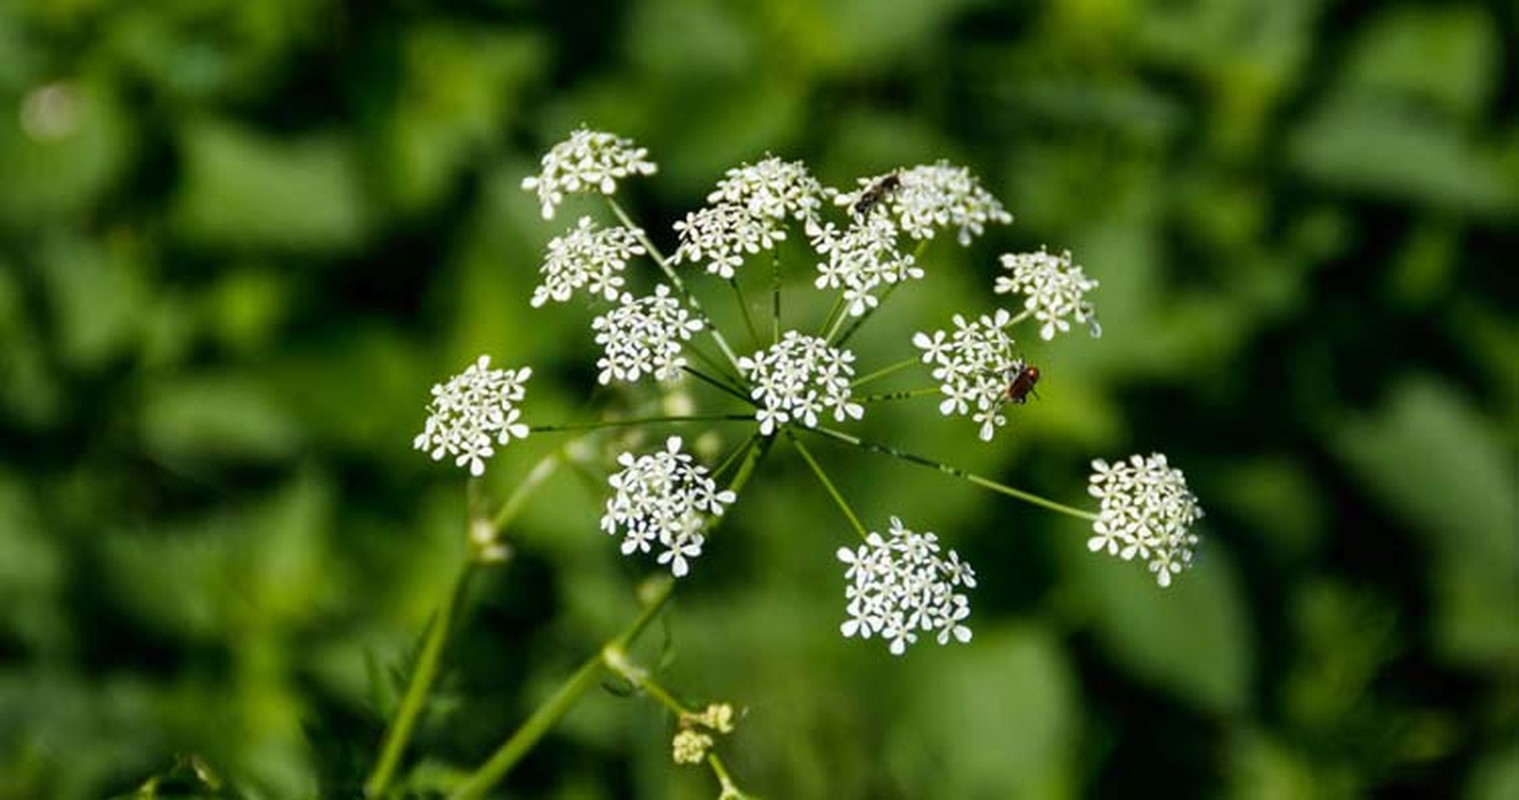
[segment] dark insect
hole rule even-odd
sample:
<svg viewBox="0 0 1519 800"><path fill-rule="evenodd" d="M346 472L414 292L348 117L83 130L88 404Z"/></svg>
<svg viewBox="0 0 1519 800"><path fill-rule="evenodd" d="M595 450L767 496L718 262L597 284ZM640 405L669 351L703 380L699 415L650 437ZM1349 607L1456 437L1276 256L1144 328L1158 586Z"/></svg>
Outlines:
<svg viewBox="0 0 1519 800"><path fill-rule="evenodd" d="M1006 394L1007 401L1016 404L1024 404L1029 394L1033 393L1037 396L1034 388L1040 378L1040 371L1038 367L1027 364L1021 360L1017 360L1013 365Z"/></svg>
<svg viewBox="0 0 1519 800"><path fill-rule="evenodd" d="M900 187L901 179L898 173L894 171L881 178L864 190L854 204L852 209L854 216L858 219L863 219L880 201Z"/></svg>

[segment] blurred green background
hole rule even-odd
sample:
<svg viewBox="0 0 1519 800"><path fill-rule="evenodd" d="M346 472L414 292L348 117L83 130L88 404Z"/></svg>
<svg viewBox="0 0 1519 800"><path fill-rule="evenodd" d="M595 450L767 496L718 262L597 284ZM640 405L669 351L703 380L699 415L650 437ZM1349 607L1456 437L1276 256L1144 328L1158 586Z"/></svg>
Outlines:
<svg viewBox="0 0 1519 800"><path fill-rule="evenodd" d="M964 251L936 241L926 290L902 293L859 342L863 365L901 358L911 331L990 309L997 252L1068 246L1094 278L1105 338L1023 343L1046 379L993 446L924 404L872 412L872 434L1064 501L1082 502L1088 460L1161 450L1184 471L1208 513L1199 567L1163 592L1137 567L1087 554L1081 525L899 462L818 447L870 525L893 514L939 534L979 569L971 646L920 645L904 659L839 635L843 579L832 552L852 534L790 449L779 447L640 652L682 697L744 705L748 716L722 752L745 788L771 798L1360 797L1519 798L1519 365L1515 256L1519 206L1519 57L1513 4L1087 0L1065 3L650 0L570 3L293 0L8 0L0 13L0 798L95 798L129 792L151 776L208 768L234 797L352 797L371 760L405 660L464 553L462 473L410 450L431 385L488 351L500 365L535 364L529 421L572 419L595 379L586 308L528 309L543 243L573 220L574 207L547 225L519 183L546 147L582 123L635 138L662 167L624 196L661 243L727 167L773 154L805 159L828 184L944 157L971 166L1018 219ZM576 663L633 616L632 589L654 565L624 558L595 526L601 490L567 473L551 481L512 537L515 559L478 582L467 627L413 749L414 785L477 764ZM596 691L522 764L502 798L715 798L711 774L669 763L670 724L650 703ZM487 482L499 496L557 441L543 435L498 455Z"/></svg>

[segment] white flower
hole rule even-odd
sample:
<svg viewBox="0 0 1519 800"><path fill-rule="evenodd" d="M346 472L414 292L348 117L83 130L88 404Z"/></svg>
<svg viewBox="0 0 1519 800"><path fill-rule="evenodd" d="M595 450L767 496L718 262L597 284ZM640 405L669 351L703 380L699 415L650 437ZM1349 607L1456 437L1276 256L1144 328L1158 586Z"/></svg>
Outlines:
<svg viewBox="0 0 1519 800"><path fill-rule="evenodd" d="M923 351L922 362L933 365L932 376L940 382L940 390L944 397L939 408L942 415L968 415L980 425L979 436L984 441L990 441L998 428L1007 422L1002 410L1011 380L1024 365L1014 354L1014 340L1004 331L1012 316L1004 309L998 309L993 316L983 315L977 320L968 322L959 314L952 317L956 328L951 334L939 329L931 335L920 332L913 335L913 344Z"/></svg>
<svg viewBox="0 0 1519 800"><path fill-rule="evenodd" d="M566 193L599 191L606 196L615 193L618 180L637 174L649 175L657 172L657 166L647 159L647 149L634 146L632 141L607 132L592 131L583 127L555 146L541 158L542 169L539 175L524 178L521 185L523 189L537 192L543 218L551 219Z"/></svg>
<svg viewBox="0 0 1519 800"><path fill-rule="evenodd" d="M618 307L594 319L592 324L596 343L602 345L605 354L596 364L601 370L598 379L603 386L614 380L635 382L645 375L653 375L658 381L670 381L678 377L686 362L681 353L681 343L690 339L693 333L702 329L703 325L699 319L693 319L663 284L656 286L655 295L639 298L624 292Z"/></svg>
<svg viewBox="0 0 1519 800"><path fill-rule="evenodd" d="M684 220L675 223L674 227L681 240L674 256L674 262L706 263L706 271L731 280L746 255L773 248L778 241L785 239L785 233L771 217L754 215L745 205L723 202L688 214Z"/></svg>
<svg viewBox="0 0 1519 800"><path fill-rule="evenodd" d="M946 558L941 556L937 536L930 532L918 533L903 527L900 519L893 517L886 538L873 531L857 549L839 548L837 558L847 565L845 577L849 584L845 590L847 619L839 628L844 636L866 639L878 634L888 641L890 652L900 656L917 638L917 631L934 631L941 646L952 639L968 643L973 633L963 622L970 613L967 596L954 592L957 587L975 588L974 571L951 550Z"/></svg>
<svg viewBox="0 0 1519 800"><path fill-rule="evenodd" d="M1085 297L1086 293L1098 287L1099 282L1085 276L1081 267L1072 263L1071 253L1067 250L1057 257L1041 247L1039 252L1001 255L1001 264L1012 274L997 277L994 288L995 293L1014 293L1026 295L1025 306L1043 324L1040 334L1043 339L1052 340L1056 334L1070 329L1068 318L1087 324L1093 337L1101 336L1101 328L1095 317L1093 305Z"/></svg>
<svg viewBox="0 0 1519 800"><path fill-rule="evenodd" d="M806 335L793 330L786 333L778 343L749 357L739 358L739 367L753 385L751 396L759 405L756 415L762 435L770 435L782 424L795 420L815 428L819 413L831 409L836 420L863 418L864 407L851 401L851 379L854 374L852 352L829 347L823 339Z"/></svg>
<svg viewBox="0 0 1519 800"><path fill-rule="evenodd" d="M732 491L718 491L715 482L707 476L707 470L681 449L682 439L673 435L667 441L664 451L637 457L625 451L617 460L624 468L608 479L613 492L601 521L601 529L614 535L620 527L624 533L622 553L649 552L655 542L664 548L658 558L658 564L669 564L673 575L680 578L689 572L688 560L699 556L705 540L702 532L709 517L719 516L736 498Z"/></svg>
<svg viewBox="0 0 1519 800"><path fill-rule="evenodd" d="M433 460L440 460L446 455L455 456L455 466L469 466L472 475L481 476L485 470L484 460L494 455L493 443L504 446L514 438L525 438L529 432L528 426L519 422L520 411L515 404L524 398L524 384L532 374L530 366L517 369L490 369L490 357L482 354L474 364L444 384L434 385L424 430L414 438L414 449L428 451Z"/></svg>
<svg viewBox="0 0 1519 800"><path fill-rule="evenodd" d="M923 277L923 270L916 266L913 255L898 252L896 226L884 216L872 214L852 225L840 236L832 224L814 228L811 240L814 249L828 260L817 264L819 277L814 280L817 288L842 288L849 315L860 316L880 301L872 292L880 286Z"/></svg>
<svg viewBox="0 0 1519 800"><path fill-rule="evenodd" d="M1165 456L1157 453L1146 458L1136 454L1127 461L1110 465L1102 459L1094 460L1088 492L1101 501L1099 516L1094 525L1094 535L1086 542L1092 552L1104 551L1129 561L1136 556L1148 563L1160 586L1169 586L1173 576L1190 566L1198 537L1189 531L1189 527L1204 516L1181 471L1170 467Z"/></svg>
<svg viewBox="0 0 1519 800"><path fill-rule="evenodd" d="M723 203L741 206L752 216L780 221L789 216L799 221L815 220L824 190L801 161L786 162L777 157L769 157L755 165L745 164L727 171L726 176L706 198L709 203Z"/></svg>
<svg viewBox="0 0 1519 800"><path fill-rule="evenodd" d="M617 226L599 230L590 217L581 216L572 230L548 242L546 257L539 271L544 275L543 283L536 287L530 302L533 307L540 307L548 301L567 302L575 291L584 288L611 301L617 299L624 281L621 274L630 258L647 252L640 241L641 230Z"/></svg>
<svg viewBox="0 0 1519 800"><path fill-rule="evenodd" d="M1010 223L1012 218L995 197L985 190L967 168L953 166L942 160L932 165L922 165L888 174L858 179L860 188L854 192L835 195L835 204L854 207L867 192L880 188L890 175L896 174L895 186L882 193L870 210L883 209L914 239L933 238L938 227L957 227L959 244L968 247L973 237L983 234L987 222Z"/></svg>

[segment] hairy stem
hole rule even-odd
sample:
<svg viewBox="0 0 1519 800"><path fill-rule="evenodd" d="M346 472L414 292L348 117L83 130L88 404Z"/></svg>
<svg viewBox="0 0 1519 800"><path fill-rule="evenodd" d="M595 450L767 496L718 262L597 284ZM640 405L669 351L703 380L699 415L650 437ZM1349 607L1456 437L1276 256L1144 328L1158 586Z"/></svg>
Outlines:
<svg viewBox="0 0 1519 800"><path fill-rule="evenodd" d="M672 596L674 580L662 579L655 588L637 619L584 662L490 757L481 767L467 777L450 796L450 800L477 800L504 778L511 769L574 705L590 689L596 685L596 677L606 665L607 653L625 650L641 634ZM728 488L738 494L752 476L760 461L768 451L773 439L767 436L749 450ZM710 522L715 524L720 518L713 518Z"/></svg>
<svg viewBox="0 0 1519 800"><path fill-rule="evenodd" d="M436 678L447 639L453 627L455 614L475 570L476 562L472 559L465 563L444 602L432 619L424 643L398 709L383 737L379 758L364 785L364 795L368 798L378 798L384 796L395 774L406 746L424 707L426 698Z"/></svg>

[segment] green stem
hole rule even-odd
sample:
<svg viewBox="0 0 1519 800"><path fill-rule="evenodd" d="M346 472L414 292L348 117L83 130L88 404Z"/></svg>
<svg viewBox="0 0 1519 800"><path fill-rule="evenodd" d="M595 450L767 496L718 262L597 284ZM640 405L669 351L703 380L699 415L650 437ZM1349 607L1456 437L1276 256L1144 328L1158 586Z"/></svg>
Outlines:
<svg viewBox="0 0 1519 800"><path fill-rule="evenodd" d="M920 358L915 356L903 360L875 371L857 379L851 384L851 388L857 389L865 384L897 372L920 362Z"/></svg>
<svg viewBox="0 0 1519 800"><path fill-rule="evenodd" d="M826 339L826 333L831 330L843 310L845 306L843 294L844 293L840 292L818 332L818 337Z"/></svg>
<svg viewBox="0 0 1519 800"><path fill-rule="evenodd" d="M939 387L925 387L912 390L905 390L867 395L860 398L860 403L868 403L915 398L940 393Z"/></svg>
<svg viewBox="0 0 1519 800"><path fill-rule="evenodd" d="M648 676L647 671L632 663L624 649L608 645L602 652L603 661L609 669L664 706L679 718L691 716L692 712L687 709L666 690Z"/></svg>
<svg viewBox="0 0 1519 800"><path fill-rule="evenodd" d="M605 663L604 651L600 651L587 659L577 670L543 705L539 706L526 722L503 743L483 765L458 786L450 796L451 800L474 800L481 797L504 777L507 773L589 689L596 685L597 676ZM666 579L661 582L637 619L606 646L620 648L637 638L672 596L674 580Z"/></svg>
<svg viewBox="0 0 1519 800"><path fill-rule="evenodd" d="M718 378L706 374L686 364L682 369L689 374L742 401L748 405L754 405L754 401L740 389Z"/></svg>
<svg viewBox="0 0 1519 800"><path fill-rule="evenodd" d="M704 329L708 331L736 371L738 362L737 357L719 330L712 324L710 315L706 313L695 296L689 291L668 260L645 234L642 229L634 223L615 198L608 195L607 199L614 213L627 228L637 232L637 238L643 244L667 278L704 323Z"/></svg>
<svg viewBox="0 0 1519 800"><path fill-rule="evenodd" d="M781 280L780 257L780 245L777 245L772 261L772 283L771 287L772 303L772 344L778 343L780 339L781 323Z"/></svg>
<svg viewBox="0 0 1519 800"><path fill-rule="evenodd" d="M853 323L839 338L832 346L842 347L886 302L898 287L906 283L906 279L888 285L886 289L881 295L876 305L867 308L863 314L855 319ZM915 262L920 259L931 239L920 240L914 251L913 258Z"/></svg>
<svg viewBox="0 0 1519 800"><path fill-rule="evenodd" d="M796 437L794 432L788 427L787 432L788 436L797 449L824 487L862 539L868 537L868 531L821 466L802 442Z"/></svg>
<svg viewBox="0 0 1519 800"><path fill-rule="evenodd" d="M752 341L757 343L760 339L758 332L743 294L739 286L736 278L729 278L727 282L734 292L735 299L740 308L745 325Z"/></svg>
<svg viewBox="0 0 1519 800"><path fill-rule="evenodd" d="M859 438L852 435L826 428L820 427L800 429L828 438L939 471L990 490L1054 511L1093 522L1098 518L1096 514L1056 502L928 458L911 453L883 444Z"/></svg>
<svg viewBox="0 0 1519 800"><path fill-rule="evenodd" d="M549 433L590 430L658 423L670 423L754 420L753 414L736 414L682 415L660 416L605 420L583 423L569 423L531 426L530 431L534 433Z"/></svg>
<svg viewBox="0 0 1519 800"><path fill-rule="evenodd" d="M739 789L731 777L720 758L713 752L708 752L707 760L714 773L721 783L721 794L719 800L726 798L745 798L750 797Z"/></svg>
<svg viewBox="0 0 1519 800"><path fill-rule="evenodd" d="M492 539L498 537L515 519L525 505L531 493L554 473L563 457L562 449L553 451L542 458L522 481L516 485L491 522Z"/></svg>
<svg viewBox="0 0 1519 800"><path fill-rule="evenodd" d="M579 669L504 742L481 767L467 777L450 796L450 800L477 800L503 779L510 770L587 691L595 685L598 673L606 664L607 652L623 650L640 635L669 600L673 591L674 580L664 579L658 584L639 617L627 628L581 665ZM753 447L730 483L728 488L737 494L752 476L759 462L768 451L773 439L766 437Z"/></svg>
<svg viewBox="0 0 1519 800"><path fill-rule="evenodd" d="M476 562L471 558L462 569L443 605L439 608L430 624L424 644L398 709L383 739L379 758L364 786L365 798L384 797L422 710L429 691L436 678L447 639L452 628L456 610L474 573Z"/></svg>

